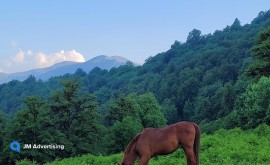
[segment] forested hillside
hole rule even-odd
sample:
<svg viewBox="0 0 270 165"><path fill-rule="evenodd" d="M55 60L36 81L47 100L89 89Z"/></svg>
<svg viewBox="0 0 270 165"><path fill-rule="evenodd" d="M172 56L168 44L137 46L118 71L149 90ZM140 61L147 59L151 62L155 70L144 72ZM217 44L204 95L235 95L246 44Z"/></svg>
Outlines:
<svg viewBox="0 0 270 165"><path fill-rule="evenodd" d="M169 50L148 58L143 66L135 66L131 63L109 70L103 70L99 68L95 68L88 73L79 68L75 74L68 74L58 77L53 77L44 82L31 76L23 82L15 81L0 85L0 109L4 113L0 113L0 136L0 145L5 146L1 151L5 155L0 157L0 161L12 163L16 160L26 158L40 162L47 162L55 159L88 154L109 154L122 152L130 139L145 127L158 127L184 120L196 121L205 133L211 133L221 128L229 128L240 127L244 129L254 128L261 124L265 123L269 125L270 117L269 101L270 69L269 47L270 43L270 11L260 13L250 24L241 25L240 20L236 19L233 24L211 34L202 35L200 30L195 29L190 32L185 43L175 41ZM62 143L67 148L63 151L42 151L35 153L29 150L24 150L19 154L9 150L8 146L10 139L19 141L23 144L34 143Z"/></svg>

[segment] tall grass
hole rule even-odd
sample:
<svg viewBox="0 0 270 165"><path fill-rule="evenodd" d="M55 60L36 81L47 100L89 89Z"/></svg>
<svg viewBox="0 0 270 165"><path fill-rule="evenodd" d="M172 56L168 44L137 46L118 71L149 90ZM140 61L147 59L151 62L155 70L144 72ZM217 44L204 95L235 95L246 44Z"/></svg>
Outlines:
<svg viewBox="0 0 270 165"><path fill-rule="evenodd" d="M230 130L220 130L210 135L203 134L201 139L200 156L200 164L205 165L270 165L270 127L266 125L262 125L257 128L252 130L244 131L238 128ZM122 158L122 154L113 154L115 155L105 156L84 155L80 157L68 158L48 163L45 165L114 165L120 163ZM172 154L164 156L160 156L152 158L149 163L151 165L171 165L186 164L184 153L182 149L178 149L177 151ZM26 160L22 160L15 165L32 165L36 163L30 162Z"/></svg>

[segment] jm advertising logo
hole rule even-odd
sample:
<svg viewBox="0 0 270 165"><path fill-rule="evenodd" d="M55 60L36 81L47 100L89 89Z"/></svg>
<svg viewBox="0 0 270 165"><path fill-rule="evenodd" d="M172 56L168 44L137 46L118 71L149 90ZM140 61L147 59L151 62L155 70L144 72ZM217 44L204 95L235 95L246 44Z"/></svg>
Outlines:
<svg viewBox="0 0 270 165"><path fill-rule="evenodd" d="M20 153L20 143L16 141L12 141L14 142L10 143L10 149L13 151Z"/></svg>
<svg viewBox="0 0 270 165"><path fill-rule="evenodd" d="M48 150L46 149L53 150L64 150L65 148L65 146L64 145L54 144L24 144L22 148L24 150L30 149L39 150ZM15 141L14 141L10 143L10 149L13 151L20 153L21 149L21 146L19 142Z"/></svg>

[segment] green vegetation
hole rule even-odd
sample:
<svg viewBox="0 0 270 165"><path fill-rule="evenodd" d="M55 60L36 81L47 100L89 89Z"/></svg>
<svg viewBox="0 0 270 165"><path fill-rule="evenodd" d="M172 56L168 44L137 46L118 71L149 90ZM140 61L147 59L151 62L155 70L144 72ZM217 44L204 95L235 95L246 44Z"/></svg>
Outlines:
<svg viewBox="0 0 270 165"><path fill-rule="evenodd" d="M254 61L252 63L247 69L246 71L247 75L257 78L263 76L269 76L270 70L270 55L269 57L270 51L270 46L269 48L270 42L270 27L268 27L268 28L261 32L257 40L256 44L253 48L252 50L253 52L253 57Z"/></svg>
<svg viewBox="0 0 270 165"><path fill-rule="evenodd" d="M232 112L231 116L232 116L236 119L237 125L242 127L246 129L253 128L257 127L259 124L264 123L270 123L270 99L269 101L270 95L270 78L263 77L259 79L257 83L252 84L248 86L246 91L239 97L235 106L235 110Z"/></svg>
<svg viewBox="0 0 270 165"><path fill-rule="evenodd" d="M109 70L103 70L96 68L86 73L79 68L76 73L52 78L45 82L38 80L32 76L22 82L16 80L0 85L0 146L0 164L13 164L19 160L24 160L16 164L27 164L26 159L39 163L45 163L60 159L69 162L75 161L105 163L118 162L125 147L132 138L145 127L158 127L184 120L194 121L199 124L203 132L211 135L204 135L202 141L201 160L203 164L256 164L270 163L265 146L269 146L269 128L265 125L255 128L262 124L270 125L269 93L270 77L269 44L270 38L270 11L260 13L250 24L242 25L237 18L232 25L208 35L202 35L200 31L195 29L190 32L185 43L176 41L169 50L148 58L143 66L135 66L131 63ZM61 144L65 145L64 151L56 150L22 150L20 154L9 149L9 143L15 140L22 144ZM151 163L162 164L166 161L172 164L181 157L184 162L183 153L179 151L174 154L153 159ZM74 157L70 160L65 158ZM233 129L228 131L222 129ZM247 131L242 131L236 127Z"/></svg>
<svg viewBox="0 0 270 165"><path fill-rule="evenodd" d="M242 131L241 129L237 128L229 130L220 130L211 135L203 134L201 140L200 163L203 165L221 165L219 164L231 165L235 164L240 165L251 165L258 164L256 165L270 164L269 146L270 144L270 127L266 125L261 125L255 129L247 131ZM106 165L114 165L120 162L122 158L122 154L116 154L109 156L102 156L84 155L80 157L70 158L59 160L45 164L48 165L72 165L76 164L85 165L95 165L99 164ZM159 156L151 159L149 165L165 165L186 164L183 149L179 149L172 154L165 156ZM15 165L31 165L31 162L23 161Z"/></svg>

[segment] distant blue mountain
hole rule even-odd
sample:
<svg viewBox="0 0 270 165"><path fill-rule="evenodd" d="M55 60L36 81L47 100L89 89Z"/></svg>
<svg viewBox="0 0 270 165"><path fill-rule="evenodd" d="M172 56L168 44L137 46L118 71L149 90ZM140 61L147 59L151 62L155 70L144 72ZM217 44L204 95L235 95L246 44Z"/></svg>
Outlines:
<svg viewBox="0 0 270 165"><path fill-rule="evenodd" d="M102 69L106 69L108 70L114 67L119 67L119 66L127 63L129 61L125 58L120 56L111 56L111 57L103 55L102 55L95 57L85 62L77 62L67 61L61 62L49 67L43 68L33 69L28 71L15 73L10 74L0 73L0 84L8 82L12 80L17 80L22 81L29 77L31 75L35 76L37 79L46 80L47 80L52 77L63 75L69 73L71 74L76 72L77 69L80 68L86 72L88 72L87 73L93 69L93 68L98 67Z"/></svg>

